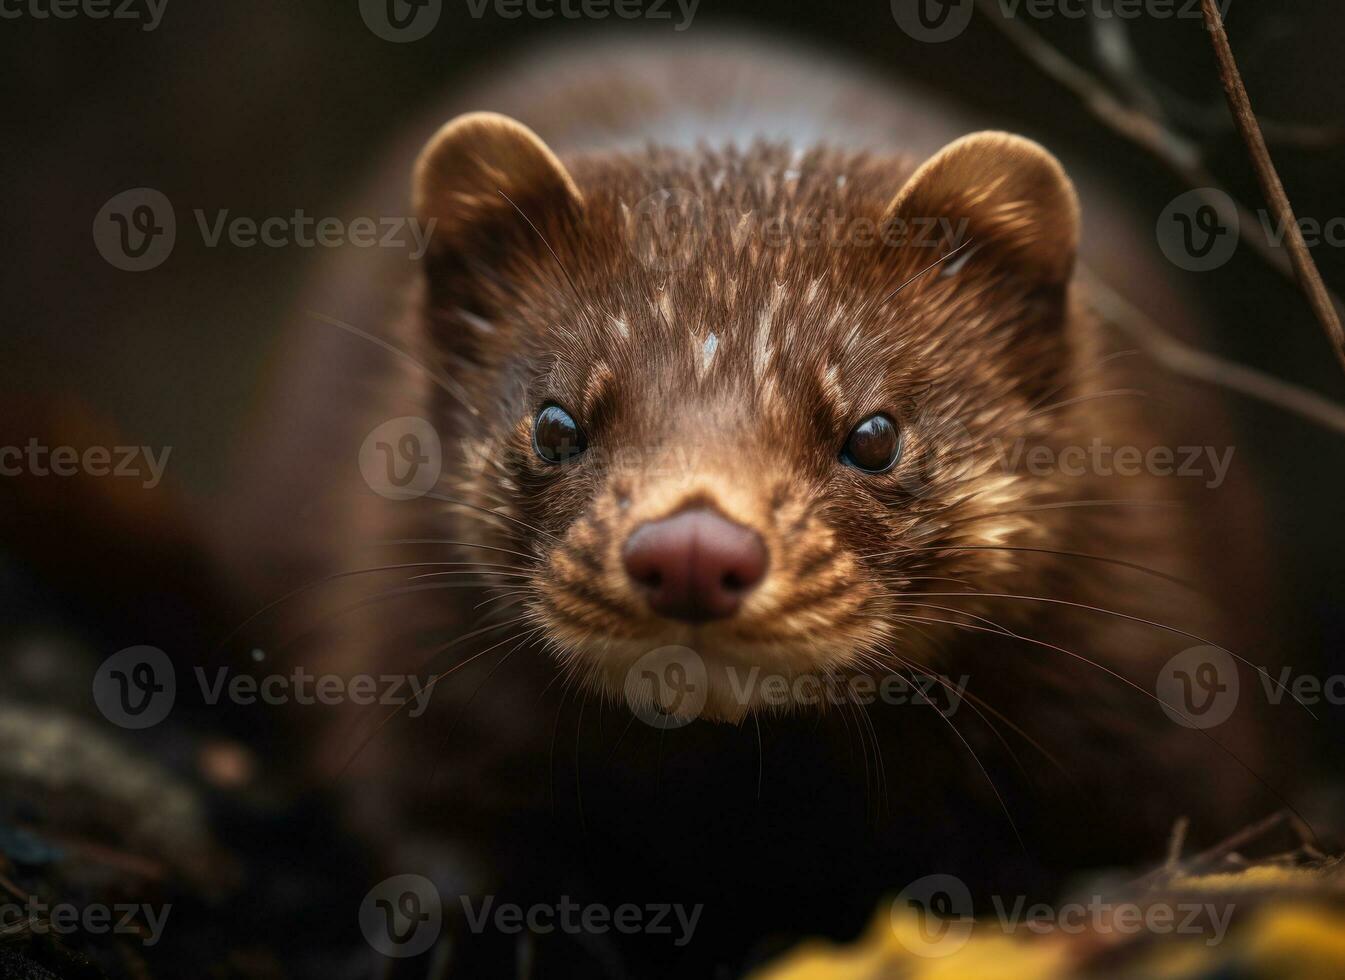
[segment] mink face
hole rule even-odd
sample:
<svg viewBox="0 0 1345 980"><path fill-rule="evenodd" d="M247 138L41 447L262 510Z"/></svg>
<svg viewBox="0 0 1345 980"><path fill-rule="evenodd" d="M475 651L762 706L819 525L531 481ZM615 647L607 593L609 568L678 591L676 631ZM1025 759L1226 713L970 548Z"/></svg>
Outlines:
<svg viewBox="0 0 1345 980"><path fill-rule="evenodd" d="M1069 414L1053 410L1076 392L1068 282L1077 232L1074 193L1053 159L1033 143L993 133L961 139L913 173L906 160L765 145L684 153L658 149L560 163L529 131L505 118L477 114L451 123L425 151L417 176L418 207L439 226L427 271L420 328L429 360L454 382L436 389L431 410L463 435L463 463L444 518L473 541L514 552L500 585L517 595L544 642L574 677L619 699L633 664L660 646L689 647L705 665L709 690L702 716L733 720L758 704L733 674L821 675L935 663L960 617L988 607L917 597L963 585L1001 593L1053 532L1032 506L1057 488L1006 468L992 446L1006 437L1049 442L1067 437Z"/></svg>

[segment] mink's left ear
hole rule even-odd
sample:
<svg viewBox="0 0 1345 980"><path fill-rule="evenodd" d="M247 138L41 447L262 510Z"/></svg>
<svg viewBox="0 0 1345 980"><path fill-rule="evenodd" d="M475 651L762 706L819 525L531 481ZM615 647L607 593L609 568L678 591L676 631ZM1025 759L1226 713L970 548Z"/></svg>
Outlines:
<svg viewBox="0 0 1345 980"><path fill-rule="evenodd" d="M454 118L429 140L416 163L413 181L413 199L417 216L424 224L434 223L434 257L488 254L510 236L525 240L536 235L525 226L527 220L541 222L545 215L563 209L582 209L582 196L564 165L534 132L516 120L496 113L476 112Z"/></svg>
<svg viewBox="0 0 1345 980"><path fill-rule="evenodd" d="M560 240L557 227L574 228L582 217L585 201L565 165L532 130L516 120L496 113L476 112L457 117L441 128L424 147L414 169L412 193L416 215L431 237L424 264L426 330L434 336L435 345L469 361L485 356L486 335L480 325L495 323L517 284L501 273L504 266L515 263L545 268L561 260L547 254L547 240Z"/></svg>
<svg viewBox="0 0 1345 980"><path fill-rule="evenodd" d="M1005 132L978 132L952 142L919 167L890 204L885 219L905 221L908 228L935 227L959 229L960 240L943 243L952 249L970 237L975 253L992 255L997 267L1025 277L1039 286L1064 286L1072 274L1079 236L1079 203L1074 187L1056 158L1036 142Z"/></svg>

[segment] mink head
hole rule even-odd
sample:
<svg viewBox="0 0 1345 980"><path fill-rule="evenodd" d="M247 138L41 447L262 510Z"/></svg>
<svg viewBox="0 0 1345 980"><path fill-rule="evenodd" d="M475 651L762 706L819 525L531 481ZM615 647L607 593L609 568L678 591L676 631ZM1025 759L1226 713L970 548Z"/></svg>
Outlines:
<svg viewBox="0 0 1345 980"><path fill-rule="evenodd" d="M582 681L617 698L630 696L632 671L660 649L694 657L705 690L693 709L705 717L734 720L763 704L744 677L846 674L929 660L951 617L911 597L960 581L984 588L1013 575L1029 549L1048 533L1022 505L1042 491L986 447L998 437L1040 434L1059 422L1040 407L1067 396L1073 361L1068 291L1079 225L1076 195L1056 160L1035 143L1003 133L961 138L917 167L899 157L765 143L688 151L661 147L559 158L529 129L506 117L478 112L449 122L424 149L414 177L417 214L434 225L417 328L427 361L445 381L428 387L427 414L461 456L445 489L444 520L479 544L504 550L470 557L514 566L501 581L553 653Z"/></svg>

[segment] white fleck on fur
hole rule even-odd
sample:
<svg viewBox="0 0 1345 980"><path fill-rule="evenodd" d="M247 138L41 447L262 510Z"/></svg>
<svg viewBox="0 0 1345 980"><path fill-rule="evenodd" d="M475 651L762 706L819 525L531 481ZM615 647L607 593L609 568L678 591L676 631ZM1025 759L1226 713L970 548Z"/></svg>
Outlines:
<svg viewBox="0 0 1345 980"><path fill-rule="evenodd" d="M701 378L708 372L719 346L719 339L715 333L711 332L707 337L701 347L701 355L698 367L698 374Z"/></svg>
<svg viewBox="0 0 1345 980"><path fill-rule="evenodd" d="M951 262L945 263L940 272L940 276L944 278L951 278L958 275L969 261L980 248L980 243L966 249L959 255L954 258Z"/></svg>
<svg viewBox="0 0 1345 980"><path fill-rule="evenodd" d="M465 309L459 308L457 311L458 316L469 326L478 331L484 333L493 333L495 329L494 325L489 321L480 316Z"/></svg>
<svg viewBox="0 0 1345 980"><path fill-rule="evenodd" d="M673 312L669 291L665 288L660 290L657 300L657 308L666 322L671 325L674 321Z"/></svg>
<svg viewBox="0 0 1345 980"><path fill-rule="evenodd" d="M839 380L839 367L833 363L828 365L823 373L822 386L835 406L839 414L844 416L849 414L849 404Z"/></svg>
<svg viewBox="0 0 1345 980"><path fill-rule="evenodd" d="M783 283L776 283L766 304L759 313L757 320L757 327L753 343L753 373L759 381L763 378L773 353L771 345L771 332L775 314L783 298L784 292Z"/></svg>
<svg viewBox="0 0 1345 980"><path fill-rule="evenodd" d="M754 212L749 210L741 214L736 225L730 232L730 239L733 250L736 254L741 248L742 244L752 232Z"/></svg>

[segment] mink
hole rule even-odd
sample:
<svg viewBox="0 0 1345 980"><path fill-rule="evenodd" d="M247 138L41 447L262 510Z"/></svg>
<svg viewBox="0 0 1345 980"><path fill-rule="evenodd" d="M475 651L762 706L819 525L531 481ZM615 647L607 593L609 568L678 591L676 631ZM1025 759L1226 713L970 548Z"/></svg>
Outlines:
<svg viewBox="0 0 1345 980"><path fill-rule="evenodd" d="M930 96L786 47L719 39L696 49L621 41L533 57L442 103L373 169L365 214L407 214L433 231L426 256L341 254L299 303L278 391L264 406L221 537L230 568L260 598L321 581L287 607L285 655L320 672L437 676L427 712L349 707L301 714L305 770L334 793L389 873L424 873L439 884L452 918L462 896L705 905L695 938L683 947L662 936L534 937L558 975L732 975L801 936L853 937L885 900L925 874L955 874L976 893L1046 896L1076 873L1152 859L1179 816L1205 839L1276 803L1259 716L1246 701L1217 728L1185 726L1162 673L1173 657L1208 643L1262 664L1258 521L1248 484L1065 463L1093 447L1231 446L1219 409L1131 352L1094 310L1079 257L1187 331L1200 322L1122 203L1036 141L986 128ZM437 468L430 486L373 486L381 464L395 477L413 462ZM464 974L499 952L477 935L454 947Z"/></svg>

